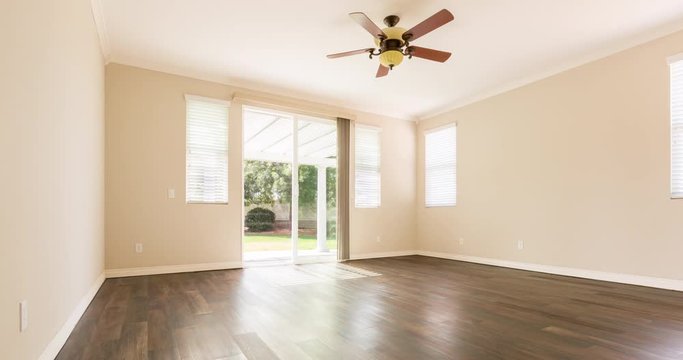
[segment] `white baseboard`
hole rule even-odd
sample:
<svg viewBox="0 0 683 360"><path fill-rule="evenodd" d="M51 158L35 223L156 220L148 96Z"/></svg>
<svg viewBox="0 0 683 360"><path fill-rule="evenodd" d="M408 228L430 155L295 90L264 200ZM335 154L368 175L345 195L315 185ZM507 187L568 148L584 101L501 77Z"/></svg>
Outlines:
<svg viewBox="0 0 683 360"><path fill-rule="evenodd" d="M351 260L369 259L376 258L394 257L415 255L418 254L418 250L405 250L403 251L381 252L365 253L355 254L351 254L350 259Z"/></svg>
<svg viewBox="0 0 683 360"><path fill-rule="evenodd" d="M527 263L496 259L454 254L428 251L417 251L418 255L468 262L532 271L558 275L582 278L619 283L642 286L671 290L683 291L683 280L652 277L619 273L607 272L538 264Z"/></svg>
<svg viewBox="0 0 683 360"><path fill-rule="evenodd" d="M145 267L127 268L109 269L105 270L106 278L111 278L135 276L153 275L162 274L177 273L203 271L220 270L242 268L242 262L221 262L217 263L187 264L179 265L159 266Z"/></svg>
<svg viewBox="0 0 683 360"><path fill-rule="evenodd" d="M97 277L97 278L91 286L87 293L83 296L78 304L71 314L49 344L48 344L39 358L39 360L53 360L57 355L66 342L71 333L102 285L105 279L105 274L104 272Z"/></svg>

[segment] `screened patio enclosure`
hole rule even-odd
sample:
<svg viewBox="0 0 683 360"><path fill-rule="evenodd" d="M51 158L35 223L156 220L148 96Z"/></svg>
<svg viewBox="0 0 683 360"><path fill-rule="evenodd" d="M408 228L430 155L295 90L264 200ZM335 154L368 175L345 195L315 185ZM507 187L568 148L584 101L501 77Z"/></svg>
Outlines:
<svg viewBox="0 0 683 360"><path fill-rule="evenodd" d="M336 259L336 188L337 142L336 121L321 119L254 108L245 107L243 114L244 206L245 221L243 251L244 261L277 260L305 261L320 258Z"/></svg>

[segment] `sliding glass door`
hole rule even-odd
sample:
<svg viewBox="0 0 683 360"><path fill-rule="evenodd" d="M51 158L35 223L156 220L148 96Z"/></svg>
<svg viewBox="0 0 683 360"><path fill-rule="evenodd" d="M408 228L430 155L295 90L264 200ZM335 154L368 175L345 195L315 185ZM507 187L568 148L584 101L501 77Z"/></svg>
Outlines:
<svg viewBox="0 0 683 360"><path fill-rule="evenodd" d="M293 262L304 262L336 259L336 159L337 149L336 123L330 120L307 117L255 108L247 107L243 110L244 188L244 214L243 259L247 262L280 261Z"/></svg>

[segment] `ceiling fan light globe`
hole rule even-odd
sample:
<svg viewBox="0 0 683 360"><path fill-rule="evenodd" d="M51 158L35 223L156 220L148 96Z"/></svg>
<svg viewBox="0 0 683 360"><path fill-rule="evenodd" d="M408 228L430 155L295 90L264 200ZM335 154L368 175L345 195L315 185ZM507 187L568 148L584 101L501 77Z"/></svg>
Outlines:
<svg viewBox="0 0 683 360"><path fill-rule="evenodd" d="M379 56L379 60L382 65L389 68L392 68L399 65L403 59L403 55L400 51L394 50L389 50L384 52Z"/></svg>

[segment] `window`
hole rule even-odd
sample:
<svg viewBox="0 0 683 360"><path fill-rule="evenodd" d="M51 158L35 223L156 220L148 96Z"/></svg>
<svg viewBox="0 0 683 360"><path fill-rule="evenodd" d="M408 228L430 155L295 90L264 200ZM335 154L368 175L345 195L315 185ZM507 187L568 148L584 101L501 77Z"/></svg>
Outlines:
<svg viewBox="0 0 683 360"><path fill-rule="evenodd" d="M671 198L683 198L683 54L669 58L670 72L670 96L671 138Z"/></svg>
<svg viewBox="0 0 683 360"><path fill-rule="evenodd" d="M355 128L355 204L356 208L378 208L380 205L381 182L380 173L380 129L376 128L357 125Z"/></svg>
<svg viewBox="0 0 683 360"><path fill-rule="evenodd" d="M227 155L228 143L228 114L229 102L186 95L186 203L209 203L224 204L228 202L227 166L228 162Z"/></svg>
<svg viewBox="0 0 683 360"><path fill-rule="evenodd" d="M456 127L454 123L446 126L431 130L425 133L425 203L427 207L451 206L455 206L456 202Z"/></svg>

